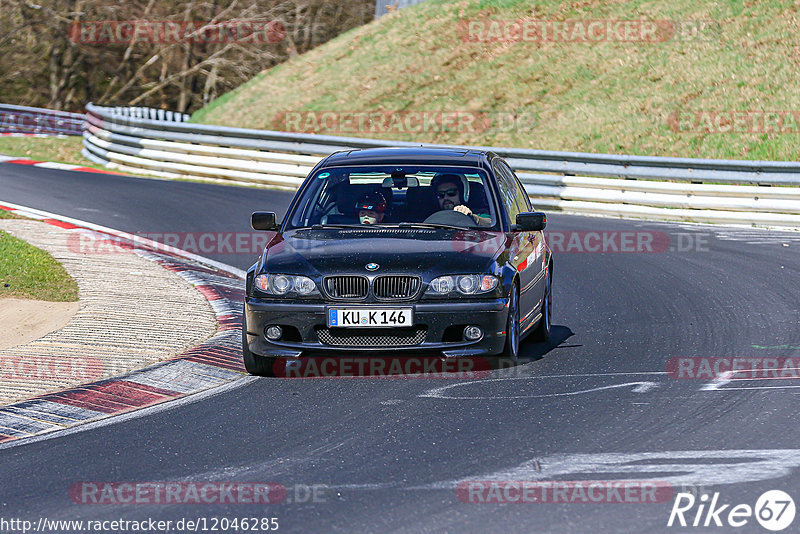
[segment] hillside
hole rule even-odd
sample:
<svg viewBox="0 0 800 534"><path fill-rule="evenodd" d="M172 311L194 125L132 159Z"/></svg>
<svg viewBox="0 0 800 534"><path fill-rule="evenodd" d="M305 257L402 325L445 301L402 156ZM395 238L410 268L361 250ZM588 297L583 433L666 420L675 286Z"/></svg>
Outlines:
<svg viewBox="0 0 800 534"><path fill-rule="evenodd" d="M268 70L194 114L192 121L223 125L430 142L522 147L555 150L742 159L797 159L800 136L800 95L796 83L800 47L797 40L799 7L790 1L757 2L722 1L705 3L685 0L608 2L586 0L573 2L510 0L453 1L429 0L348 32L319 47Z"/></svg>

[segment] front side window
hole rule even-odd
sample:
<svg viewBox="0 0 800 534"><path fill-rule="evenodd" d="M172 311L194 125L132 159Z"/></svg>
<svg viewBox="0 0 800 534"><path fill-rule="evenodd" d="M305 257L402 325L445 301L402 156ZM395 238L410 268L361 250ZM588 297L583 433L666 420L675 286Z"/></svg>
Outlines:
<svg viewBox="0 0 800 534"><path fill-rule="evenodd" d="M517 199L517 192L516 179L508 168L499 161L494 165L497 176L499 193L501 202L505 208L508 215L509 224L515 224L517 214L525 209L519 206Z"/></svg>
<svg viewBox="0 0 800 534"><path fill-rule="evenodd" d="M513 178L514 184L515 182L517 204L521 212L528 212L533 211L531 203L526 191L525 191L524 187L519 179L513 171L504 161L499 164L502 165Z"/></svg>
<svg viewBox="0 0 800 534"><path fill-rule="evenodd" d="M288 219L288 229L304 228L319 225L396 225L405 223L434 224L472 228L496 229L498 221L486 172L481 169L470 167L448 167L392 165L388 166L368 166L328 168L317 171L304 189Z"/></svg>

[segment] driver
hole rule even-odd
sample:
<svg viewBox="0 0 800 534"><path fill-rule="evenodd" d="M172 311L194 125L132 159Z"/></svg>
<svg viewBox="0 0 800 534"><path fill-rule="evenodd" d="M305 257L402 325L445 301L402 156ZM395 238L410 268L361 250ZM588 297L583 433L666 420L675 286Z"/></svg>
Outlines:
<svg viewBox="0 0 800 534"><path fill-rule="evenodd" d="M486 214L476 214L468 207L463 203L463 193L464 186L460 176L453 174L442 174L434 177L432 181L432 185L436 193L438 203L441 210L453 210L464 214L473 218L478 226L492 226L491 217Z"/></svg>
<svg viewBox="0 0 800 534"><path fill-rule="evenodd" d="M377 192L367 192L361 196L356 205L356 210L358 210L358 217L361 224L369 225L380 224L384 219L387 205L385 199L381 193Z"/></svg>

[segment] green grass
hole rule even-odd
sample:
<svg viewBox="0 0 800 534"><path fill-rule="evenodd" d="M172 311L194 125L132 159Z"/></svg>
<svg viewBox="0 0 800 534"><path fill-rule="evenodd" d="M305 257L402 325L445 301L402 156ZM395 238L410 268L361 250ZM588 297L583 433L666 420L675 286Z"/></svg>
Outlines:
<svg viewBox="0 0 800 534"><path fill-rule="evenodd" d="M50 137L45 138L27 137L0 137L0 154L41 161L50 161L103 169L104 167L96 165L84 158L80 153L83 146L81 136L70 136L62 138Z"/></svg>
<svg viewBox="0 0 800 534"><path fill-rule="evenodd" d="M429 0L355 29L263 73L195 113L191 121L252 128L286 129L286 112L460 111L493 114L489 128L476 130L460 129L378 133L369 130L341 135L428 142L507 146L556 150L715 158L797 160L800 133L707 133L670 128L669 116L679 111L800 111L800 91L796 91L796 73L800 64L796 37L800 32L800 6L788 0L749 2L722 0L717 2L634 0L626 2L578 2L510 0ZM714 25L702 32L702 39L673 38L653 43L598 42L594 43L564 42L478 43L465 41L458 22L474 18L505 20L531 19L557 21L583 19L677 21L710 21ZM496 121L498 117L516 117L513 127L501 127ZM318 127L317 133L338 133Z"/></svg>
<svg viewBox="0 0 800 534"><path fill-rule="evenodd" d="M23 219L24 217L19 216L12 212L2 209L0 209L0 219Z"/></svg>
<svg viewBox="0 0 800 534"><path fill-rule="evenodd" d="M55 302L66 302L78 300L78 288L76 283L59 262L46 252L10 235L0 230L0 297L10 297L27 298ZM0 218L8 213L0 209Z"/></svg>

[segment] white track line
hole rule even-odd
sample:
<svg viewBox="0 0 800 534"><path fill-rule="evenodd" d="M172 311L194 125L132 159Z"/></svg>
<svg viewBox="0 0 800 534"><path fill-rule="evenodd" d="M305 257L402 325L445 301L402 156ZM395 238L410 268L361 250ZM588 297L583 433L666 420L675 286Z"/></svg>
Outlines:
<svg viewBox="0 0 800 534"><path fill-rule="evenodd" d="M23 215L31 215L35 218L49 218L101 232L142 244L157 251L174 254L215 268L243 279L246 277L246 272L233 266L203 257L190 252L147 239L143 239L139 236L81 220L0 200L0 204L10 207L18 211Z"/></svg>

